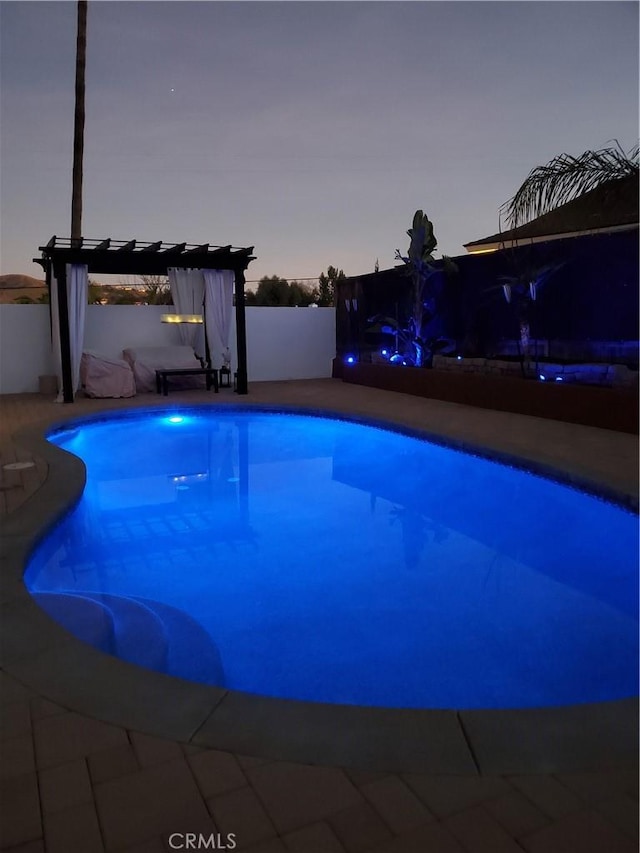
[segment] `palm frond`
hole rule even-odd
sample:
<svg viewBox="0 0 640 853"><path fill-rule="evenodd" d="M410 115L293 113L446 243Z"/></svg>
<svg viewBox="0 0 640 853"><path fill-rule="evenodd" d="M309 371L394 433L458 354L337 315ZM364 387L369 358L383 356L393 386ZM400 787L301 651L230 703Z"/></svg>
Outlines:
<svg viewBox="0 0 640 853"><path fill-rule="evenodd" d="M618 142L614 140L615 146L594 151L589 150L577 157L567 154L560 155L545 165L534 168L512 198L501 207L501 213L512 228L548 212L609 181L639 174L639 146L637 145L626 154Z"/></svg>

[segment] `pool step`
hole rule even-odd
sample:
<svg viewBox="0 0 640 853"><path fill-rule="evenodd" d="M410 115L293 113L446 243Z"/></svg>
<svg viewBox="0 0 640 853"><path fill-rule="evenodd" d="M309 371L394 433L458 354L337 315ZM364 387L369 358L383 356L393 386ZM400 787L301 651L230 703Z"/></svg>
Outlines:
<svg viewBox="0 0 640 853"><path fill-rule="evenodd" d="M80 640L121 659L147 668L193 681L221 686L225 683L223 664L218 649L208 634L196 620L177 608L145 598L94 592L36 592L31 595L42 609Z"/></svg>
<svg viewBox="0 0 640 853"><path fill-rule="evenodd" d="M61 625L82 641L109 653L114 641L114 630L112 613L100 603L81 594L69 593L32 592L32 597L41 608L55 621Z"/></svg>
<svg viewBox="0 0 640 853"><path fill-rule="evenodd" d="M218 648L210 636L199 623L184 611L157 601L136 597L136 601L140 602L155 612L164 624L168 639L166 673L193 681L221 686L225 683L224 668Z"/></svg>
<svg viewBox="0 0 640 853"><path fill-rule="evenodd" d="M143 603L131 597L102 593L83 593L88 598L102 605L111 612L114 626L114 642L109 653L131 663L161 672L166 671L166 665L168 649L168 639L164 624L157 614Z"/></svg>
<svg viewBox="0 0 640 853"><path fill-rule="evenodd" d="M37 603L56 621L81 640L107 653L129 662L162 672L166 671L167 649L167 638L163 623L156 613L142 603L127 597L95 592L74 593L68 592L53 593L39 592L31 594Z"/></svg>

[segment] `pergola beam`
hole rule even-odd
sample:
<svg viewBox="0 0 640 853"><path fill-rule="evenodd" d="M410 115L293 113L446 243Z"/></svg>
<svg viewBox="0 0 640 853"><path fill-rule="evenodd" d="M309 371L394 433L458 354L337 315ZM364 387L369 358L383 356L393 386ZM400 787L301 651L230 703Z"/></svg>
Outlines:
<svg viewBox="0 0 640 853"><path fill-rule="evenodd" d="M33 260L45 268L49 261L55 263L86 264L89 274L167 275L169 267L184 267L194 269L228 269L233 271L244 270L253 259L253 247L245 248L235 248L231 246L208 248L204 246L194 246L185 251L187 244L177 244L161 250L158 243L140 246L135 252L136 240L130 241L121 246L114 245L113 241L104 249L105 239L91 248L85 238L83 247L76 249L60 241L53 245L41 246L42 258Z"/></svg>

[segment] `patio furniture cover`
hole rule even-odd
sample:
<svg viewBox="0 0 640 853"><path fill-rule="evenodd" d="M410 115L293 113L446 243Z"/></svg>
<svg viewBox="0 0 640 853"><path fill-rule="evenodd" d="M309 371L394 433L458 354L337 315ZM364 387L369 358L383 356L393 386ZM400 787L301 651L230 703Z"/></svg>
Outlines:
<svg viewBox="0 0 640 853"><path fill-rule="evenodd" d="M133 372L129 364L124 360L108 356L92 351L85 351L82 355L80 365L80 381L82 389L87 396L98 398L112 398L131 397L135 395L136 391Z"/></svg>

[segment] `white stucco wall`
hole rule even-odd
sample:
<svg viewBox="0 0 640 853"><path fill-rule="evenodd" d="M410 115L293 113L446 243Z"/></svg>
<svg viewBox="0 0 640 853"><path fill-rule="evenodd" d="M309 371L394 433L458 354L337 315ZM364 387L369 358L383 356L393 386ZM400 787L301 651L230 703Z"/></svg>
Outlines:
<svg viewBox="0 0 640 853"><path fill-rule="evenodd" d="M112 357L121 358L123 349L134 346L161 346L167 344L180 344L178 327L161 323L161 315L173 311L168 306L88 305L86 315L84 349L92 350Z"/></svg>
<svg viewBox="0 0 640 853"><path fill-rule="evenodd" d="M327 378L331 376L331 362L335 355L335 308L286 308L248 307L246 311L248 378L254 381L281 379ZM235 328L234 324L232 350L235 351Z"/></svg>
<svg viewBox="0 0 640 853"><path fill-rule="evenodd" d="M287 308L247 307L246 312L248 375L249 381L260 381L331 377L331 360L335 354L335 312L333 308ZM50 342L49 307L45 305L22 305L0 304L0 394L33 392L38 390L38 376L54 373ZM91 306L87 307L84 348L121 358L122 349L132 346L154 346L179 343L178 328L160 322L160 315L168 310L162 306ZM234 316L230 343L235 367L235 320Z"/></svg>
<svg viewBox="0 0 640 853"><path fill-rule="evenodd" d="M49 313L49 305L21 305L1 304L0 309L0 393L24 393L38 390L38 375L53 374L53 362L51 354L51 343Z"/></svg>

